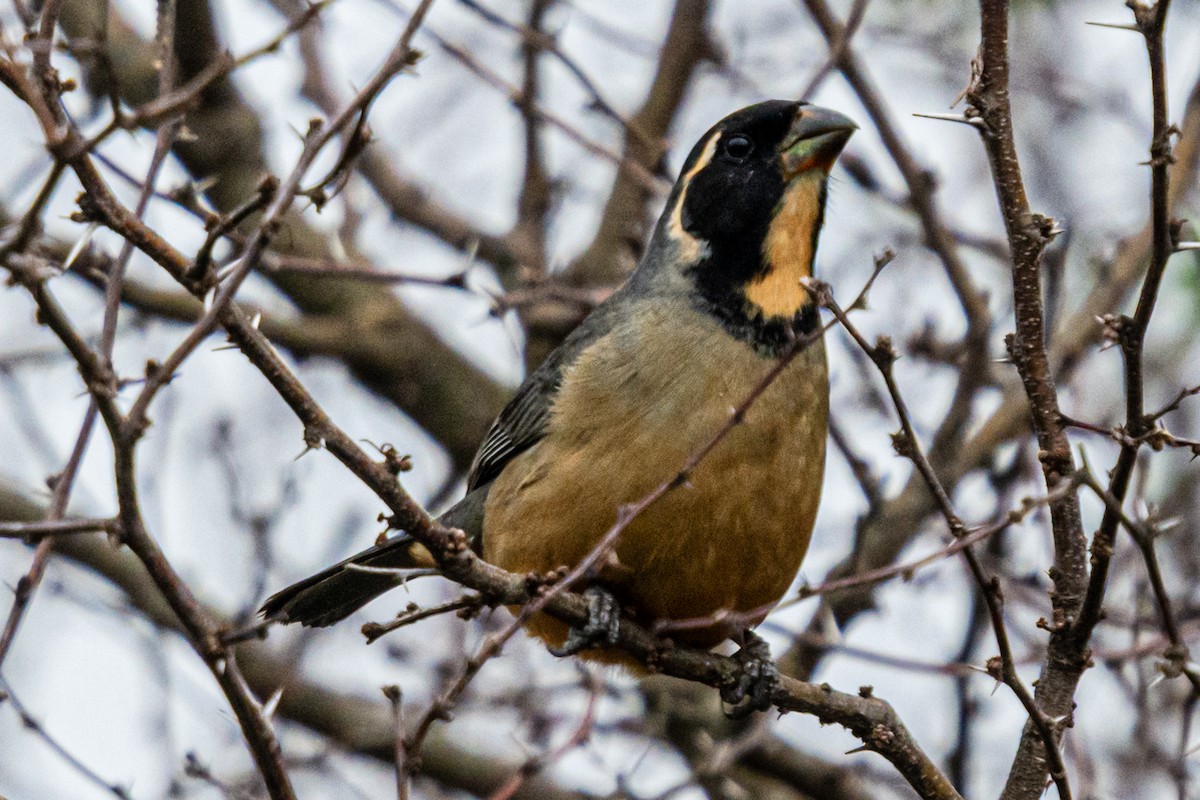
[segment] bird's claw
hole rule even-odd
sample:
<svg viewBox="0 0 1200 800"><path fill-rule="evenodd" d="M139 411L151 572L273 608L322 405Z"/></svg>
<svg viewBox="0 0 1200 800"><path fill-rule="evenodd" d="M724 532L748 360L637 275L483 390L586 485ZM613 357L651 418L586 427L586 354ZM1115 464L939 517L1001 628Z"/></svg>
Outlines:
<svg viewBox="0 0 1200 800"><path fill-rule="evenodd" d="M768 645L762 638L748 630L743 633L742 646L733 657L739 667L731 681L721 689L722 700L731 706L726 715L732 719L742 719L757 711L765 711L771 707L773 694L779 683L779 671L771 656Z"/></svg>
<svg viewBox="0 0 1200 800"><path fill-rule="evenodd" d="M619 638L620 608L612 594L598 587L589 587L583 593L588 605L588 620L581 626L572 626L564 643L559 646L549 646L549 650L554 656L563 657L572 655L599 645L615 645Z"/></svg>

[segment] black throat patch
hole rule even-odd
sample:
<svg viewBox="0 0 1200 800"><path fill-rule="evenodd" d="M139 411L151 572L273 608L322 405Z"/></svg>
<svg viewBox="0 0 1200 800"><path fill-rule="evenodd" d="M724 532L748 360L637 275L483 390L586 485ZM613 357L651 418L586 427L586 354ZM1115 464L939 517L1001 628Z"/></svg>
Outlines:
<svg viewBox="0 0 1200 800"><path fill-rule="evenodd" d="M716 292L699 281L694 300L700 310L714 317L735 338L746 343L764 358L776 358L795 338L811 334L819 327L820 317L815 303L805 304L792 318L778 317L764 318L761 313L747 313L748 304L741 292L724 287Z"/></svg>

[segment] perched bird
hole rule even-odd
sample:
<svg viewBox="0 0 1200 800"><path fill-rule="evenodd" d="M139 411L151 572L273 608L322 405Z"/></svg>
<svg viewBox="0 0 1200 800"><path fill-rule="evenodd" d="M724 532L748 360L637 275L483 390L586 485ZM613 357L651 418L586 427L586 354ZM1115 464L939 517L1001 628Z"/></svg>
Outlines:
<svg viewBox="0 0 1200 800"><path fill-rule="evenodd" d="M856 126L844 115L801 102L771 101L747 107L721 120L699 140L684 164L641 263L625 285L591 313L523 384L491 428L471 467L466 497L441 517L442 524L465 530L485 560L514 573L545 573L583 560L615 522L620 506L638 501L669 479L728 421L730 413L764 379L789 341L818 327L818 311L800 279L811 275L824 210L828 172ZM734 635L720 611L740 613L743 625L756 625L792 583L807 548L821 492L829 401L826 356L820 339L789 364L684 482L630 521L592 585L634 619L648 623L712 618L712 623L682 627L672 638L709 648ZM402 581L399 574L355 570L352 565L399 569L433 565L429 552L406 536L396 536L276 594L263 607L265 617L323 627L338 621ZM543 614L530 619L529 630L552 645L562 645L569 634L564 624ZM558 652L585 648L598 642L594 630Z"/></svg>

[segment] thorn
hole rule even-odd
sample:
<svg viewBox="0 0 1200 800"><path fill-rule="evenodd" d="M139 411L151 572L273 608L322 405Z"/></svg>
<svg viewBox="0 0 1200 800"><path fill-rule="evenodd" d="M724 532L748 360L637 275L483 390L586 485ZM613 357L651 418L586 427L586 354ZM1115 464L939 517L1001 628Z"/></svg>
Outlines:
<svg viewBox="0 0 1200 800"><path fill-rule="evenodd" d="M821 614L820 627L820 634L829 644L837 644L843 640L843 635L832 609L828 604L821 604L817 612Z"/></svg>
<svg viewBox="0 0 1200 800"><path fill-rule="evenodd" d="M1181 241L1176 244L1175 252L1194 250L1196 251L1200 251L1200 241Z"/></svg>
<svg viewBox="0 0 1200 800"><path fill-rule="evenodd" d="M269 720L274 717L285 688L282 685L275 690L262 707L263 716Z"/></svg>
<svg viewBox="0 0 1200 800"><path fill-rule="evenodd" d="M1160 672L1146 685L1147 690L1151 689L1158 685L1166 680L1166 675Z"/></svg>
<svg viewBox="0 0 1200 800"><path fill-rule="evenodd" d="M940 114L914 113L913 116L921 118L959 123L982 129L985 123L979 117L967 117L963 115L951 114Z"/></svg>
<svg viewBox="0 0 1200 800"><path fill-rule="evenodd" d="M992 363L997 364L1012 364L1014 363L1011 357L1005 356L1006 357L997 358L992 360Z"/></svg>
<svg viewBox="0 0 1200 800"><path fill-rule="evenodd" d="M244 260L240 257L228 263L216 273L216 279L218 283L222 282L237 270Z"/></svg>
<svg viewBox="0 0 1200 800"><path fill-rule="evenodd" d="M62 265L62 271L66 272L89 244L99 226L99 222L93 222L88 225L80 239L73 245Z"/></svg>
<svg viewBox="0 0 1200 800"><path fill-rule="evenodd" d="M205 293L203 300L203 309L206 314L210 312L214 306L217 293L217 287L215 286Z"/></svg>
<svg viewBox="0 0 1200 800"><path fill-rule="evenodd" d="M1171 517L1158 521L1154 526L1155 531L1160 534L1166 533L1179 526L1182 520L1181 517Z"/></svg>
<svg viewBox="0 0 1200 800"><path fill-rule="evenodd" d="M331 232L327 238L327 242L331 254L336 261L346 261L348 257L342 238L335 232Z"/></svg>
<svg viewBox="0 0 1200 800"><path fill-rule="evenodd" d="M466 279L473 268L477 263L477 256L480 245L479 239L475 237L468 242L466 249L464 258L458 271L458 273L462 275L464 288L466 285Z"/></svg>
<svg viewBox="0 0 1200 800"><path fill-rule="evenodd" d="M1092 21L1086 21L1085 24L1090 26L1137 32L1141 32L1139 28L1136 25L1124 23L1111 23Z"/></svg>

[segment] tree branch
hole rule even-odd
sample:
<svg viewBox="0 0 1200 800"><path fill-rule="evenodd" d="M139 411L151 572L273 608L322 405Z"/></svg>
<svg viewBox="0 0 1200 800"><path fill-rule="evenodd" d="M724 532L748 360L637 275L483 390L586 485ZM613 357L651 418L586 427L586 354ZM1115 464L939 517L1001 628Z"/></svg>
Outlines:
<svg viewBox="0 0 1200 800"><path fill-rule="evenodd" d="M981 122L980 134L987 153L1012 255L1012 281L1016 331L1007 340L1010 354L1022 380L1039 448L1038 456L1047 490L1051 492L1076 472L1070 444L1062 424L1054 375L1046 346L1045 317L1041 295L1041 263L1044 248L1053 237L1054 221L1030 211L1015 145L1009 94L1008 0L981 0L981 40L978 75L966 92L972 111ZM1039 711L1027 724L1002 797L1006 800L1032 800L1042 794L1047 767L1061 764L1047 746L1038 718L1061 719L1070 724L1075 686L1089 662L1086 653L1077 649L1070 633L1080 609L1087 581L1086 540L1083 532L1077 493L1070 493L1050 505L1054 550L1052 605L1053 612L1047 658L1038 681L1035 696ZM1055 727L1055 740L1061 737L1061 727Z"/></svg>

